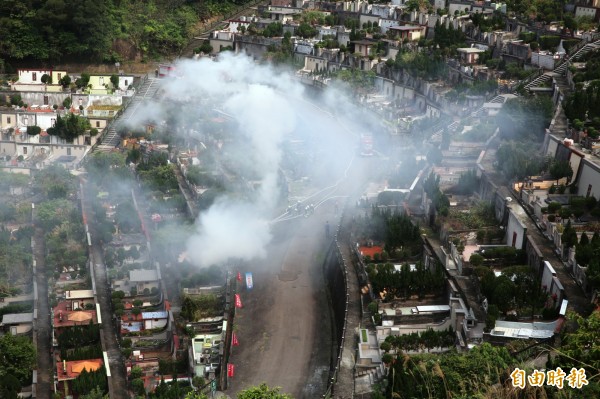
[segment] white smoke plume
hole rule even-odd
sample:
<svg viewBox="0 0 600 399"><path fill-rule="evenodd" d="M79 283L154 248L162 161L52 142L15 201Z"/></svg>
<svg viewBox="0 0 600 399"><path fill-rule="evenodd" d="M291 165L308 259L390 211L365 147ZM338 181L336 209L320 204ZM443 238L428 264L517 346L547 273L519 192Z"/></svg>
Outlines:
<svg viewBox="0 0 600 399"><path fill-rule="evenodd" d="M224 107L227 113L234 116L238 122L241 133L249 137L251 145L246 152L254 161L255 171L260 178L260 188L258 194L249 202L241 202L226 198L218 200L209 210L200 216L197 222L197 234L188 239L188 254L194 263L203 266L224 262L229 258L246 259L261 258L266 255L265 248L271 239L271 235L268 220L273 217L270 213L278 196L277 175L281 158L281 144L286 134L294 128L295 116L287 100L272 88L251 81L246 85L235 85L237 90L231 92L231 98L225 102ZM235 62L237 57L230 60Z"/></svg>
<svg viewBox="0 0 600 399"><path fill-rule="evenodd" d="M300 98L303 90L300 83L293 82L286 74L279 74L268 66L256 64L247 56L224 54L217 63L207 59L182 61L176 64L178 78L165 80L161 86L160 99L188 104L181 112L181 120L194 120L194 110L209 107L222 115L228 115L236 121L238 131L236 135L248 138L242 142L248 147L236 152L247 158L240 162L241 168L251 165L257 189L248 197L240 198L225 195L217 199L209 209L201 213L196 222L196 233L187 239L187 255L196 266L204 267L224 262L231 258L247 260L265 257L266 247L272 237L269 225L280 191L277 185L278 173L282 156L281 145L286 135L293 131L297 122L294 110L288 99L292 97ZM136 124L150 120L158 122L166 115L160 108L161 102L142 106L129 123ZM178 131L180 127L174 127L173 131Z"/></svg>

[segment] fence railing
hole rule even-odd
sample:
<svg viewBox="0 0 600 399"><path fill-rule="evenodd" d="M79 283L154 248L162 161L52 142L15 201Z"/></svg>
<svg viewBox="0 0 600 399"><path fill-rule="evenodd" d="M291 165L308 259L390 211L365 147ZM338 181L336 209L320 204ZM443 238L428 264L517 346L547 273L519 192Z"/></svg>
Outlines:
<svg viewBox="0 0 600 399"><path fill-rule="evenodd" d="M349 296L348 269L347 260L343 257L339 242L341 222L337 227L334 244L338 263L342 269L344 276L344 290L346 294L346 297L344 309L344 315L341 339L340 338L338 349L338 354L335 365L331 371L327 389L322 398L331 398L335 384L337 380L343 353L347 330L347 323L349 303ZM343 220L343 212L342 214L341 220Z"/></svg>

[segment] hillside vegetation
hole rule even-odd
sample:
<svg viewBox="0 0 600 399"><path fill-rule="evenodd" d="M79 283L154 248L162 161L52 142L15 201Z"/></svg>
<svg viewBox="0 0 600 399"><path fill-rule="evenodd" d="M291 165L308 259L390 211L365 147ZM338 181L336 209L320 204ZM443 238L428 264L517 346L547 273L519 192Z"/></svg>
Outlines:
<svg viewBox="0 0 600 399"><path fill-rule="evenodd" d="M248 2L248 0L1 0L0 6L0 70L4 63L40 61L54 63L75 60L85 60L97 62L116 62L128 59L145 60L179 52L186 43L197 24L215 15L226 14L236 7Z"/></svg>

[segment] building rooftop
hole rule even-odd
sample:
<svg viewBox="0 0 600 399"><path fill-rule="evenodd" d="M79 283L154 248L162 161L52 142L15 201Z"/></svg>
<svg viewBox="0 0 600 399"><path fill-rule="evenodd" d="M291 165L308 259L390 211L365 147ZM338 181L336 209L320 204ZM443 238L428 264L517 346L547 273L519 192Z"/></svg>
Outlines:
<svg viewBox="0 0 600 399"><path fill-rule="evenodd" d="M498 336L511 338L526 339L534 338L535 339L542 339L549 338L553 336L559 323L558 319L552 322L537 322L529 323L519 322L497 321L494 328L489 334L493 336Z"/></svg>
<svg viewBox="0 0 600 399"><path fill-rule="evenodd" d="M103 359L88 359L90 360L69 361L57 362L56 365L57 377L58 381L72 380L78 377L84 369L88 371L95 371L103 366Z"/></svg>
<svg viewBox="0 0 600 399"><path fill-rule="evenodd" d="M138 270L131 270L129 273L129 277L131 282L138 282L157 281L158 279L158 275L156 271L157 270L153 270L142 269Z"/></svg>
<svg viewBox="0 0 600 399"><path fill-rule="evenodd" d="M417 30L421 30L422 28L421 26L409 25L404 25L400 26L392 26L387 29L404 31Z"/></svg>
<svg viewBox="0 0 600 399"><path fill-rule="evenodd" d="M32 323L33 321L33 313L13 313L11 314L4 314L2 320L2 325L9 325L25 323Z"/></svg>
<svg viewBox="0 0 600 399"><path fill-rule="evenodd" d="M93 290L70 290L65 292L65 298L68 299L82 299L93 298L94 294Z"/></svg>
<svg viewBox="0 0 600 399"><path fill-rule="evenodd" d="M146 320L149 319L163 319L168 318L168 312L166 311L156 311L154 312L143 312L141 313L142 317L142 319Z"/></svg>
<svg viewBox="0 0 600 399"><path fill-rule="evenodd" d="M70 310L69 303L66 301L61 301L52 310L53 317L52 322L54 328L61 328L79 325L97 324L97 317L96 310Z"/></svg>
<svg viewBox="0 0 600 399"><path fill-rule="evenodd" d="M486 51L484 50L473 47L468 47L466 48L457 48L458 53L459 52L466 53L481 53Z"/></svg>

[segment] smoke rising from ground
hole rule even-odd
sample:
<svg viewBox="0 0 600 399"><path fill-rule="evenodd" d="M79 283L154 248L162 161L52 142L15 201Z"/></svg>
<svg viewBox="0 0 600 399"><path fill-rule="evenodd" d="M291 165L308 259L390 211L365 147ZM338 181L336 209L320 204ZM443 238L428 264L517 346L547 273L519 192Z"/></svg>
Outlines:
<svg viewBox="0 0 600 399"><path fill-rule="evenodd" d="M293 129L295 124L295 115L284 97L280 96L274 89L257 83L249 83L244 86L237 85L238 90L224 103L225 112L237 118L240 133L248 137L250 145L246 152L248 157L252 158L254 167L253 174L257 176L260 183L258 191L254 197L241 202L228 198L219 199L209 210L200 216L197 222L197 234L188 239L188 254L193 262L201 266L206 266L223 262L230 258L249 260L256 258L262 258L266 255L265 248L272 238L268 222L272 216L272 210L278 197L277 175L281 159L281 145L285 135Z"/></svg>
<svg viewBox="0 0 600 399"><path fill-rule="evenodd" d="M277 182L282 156L281 146L285 136L296 128L296 114L286 97L291 96L301 97L303 91L301 85L265 66L255 64L249 57L224 54L217 63L207 59L181 61L176 66L178 78L163 80L161 90L163 104L172 101L182 104L179 126L168 126L171 132L187 130L186 123L194 120L194 113L213 109L215 118L224 115L234 118L237 128L232 137L240 137L245 148L234 152L239 159L238 167L244 176L251 175L253 184L245 182L254 189L242 196L225 194L218 198L209 209L201 213L196 222L196 233L187 239L187 255L193 263L201 267L219 264L233 258L249 260L266 256L266 247L272 237L269 225L280 191ZM134 126L152 119L159 123L166 117L160 102L153 102L141 107L130 122Z"/></svg>

